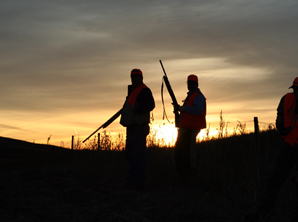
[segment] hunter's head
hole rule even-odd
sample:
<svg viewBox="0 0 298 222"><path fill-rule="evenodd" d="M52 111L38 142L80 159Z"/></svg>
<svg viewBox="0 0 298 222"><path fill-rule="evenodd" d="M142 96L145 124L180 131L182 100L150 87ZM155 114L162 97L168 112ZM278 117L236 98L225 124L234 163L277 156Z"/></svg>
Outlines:
<svg viewBox="0 0 298 222"><path fill-rule="evenodd" d="M133 87L136 87L142 84L143 82L143 78L142 71L139 69L133 69L131 72L131 80Z"/></svg>
<svg viewBox="0 0 298 222"><path fill-rule="evenodd" d="M198 77L196 75L192 74L188 76L187 80L187 84L189 92L193 92L197 90L198 88Z"/></svg>
<svg viewBox="0 0 298 222"><path fill-rule="evenodd" d="M292 86L288 87L290 88L294 89L293 90L294 95L297 101L298 99L298 77L296 77L293 82Z"/></svg>

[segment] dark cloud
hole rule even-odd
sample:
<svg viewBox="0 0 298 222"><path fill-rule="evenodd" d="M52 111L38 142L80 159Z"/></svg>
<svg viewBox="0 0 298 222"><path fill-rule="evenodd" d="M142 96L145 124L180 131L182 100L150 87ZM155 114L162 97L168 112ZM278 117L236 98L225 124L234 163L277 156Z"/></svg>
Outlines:
<svg viewBox="0 0 298 222"><path fill-rule="evenodd" d="M4 124L0 124L0 132L6 130L15 130L23 132L38 133L35 131L33 131L25 129L18 127L13 126Z"/></svg>

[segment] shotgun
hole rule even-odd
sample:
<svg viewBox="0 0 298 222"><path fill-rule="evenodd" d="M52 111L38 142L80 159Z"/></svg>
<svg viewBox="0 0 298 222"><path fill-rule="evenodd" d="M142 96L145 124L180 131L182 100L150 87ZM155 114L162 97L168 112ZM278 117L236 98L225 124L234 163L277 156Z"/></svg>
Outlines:
<svg viewBox="0 0 298 222"><path fill-rule="evenodd" d="M177 101L171 86L170 84L166 73L161 60L159 60L160 63L164 73L163 79L167 88L168 91L172 100L172 103L174 107L175 121L175 127L178 128L179 126L179 113L177 109L178 105Z"/></svg>
<svg viewBox="0 0 298 222"><path fill-rule="evenodd" d="M82 142L84 143L86 141L99 130L102 128L106 128L108 126L121 115L122 111L122 109L121 109L108 120L102 125L97 129Z"/></svg>

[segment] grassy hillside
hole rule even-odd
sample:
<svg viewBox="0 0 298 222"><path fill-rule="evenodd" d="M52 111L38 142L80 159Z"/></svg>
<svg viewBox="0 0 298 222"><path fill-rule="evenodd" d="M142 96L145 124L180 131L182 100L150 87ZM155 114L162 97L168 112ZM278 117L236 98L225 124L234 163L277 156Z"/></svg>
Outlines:
<svg viewBox="0 0 298 222"><path fill-rule="evenodd" d="M1 204L0 209L1 221L241 221L242 216L253 210L256 202L264 191L266 182L279 147L280 141L276 131L270 130L259 134L258 139L252 134L202 142L197 148L198 160L198 171L192 180L185 182L178 181L174 168L174 148L158 148L152 147L148 148L148 158L149 162L148 177L146 185L147 190L140 192L121 189L127 175L124 151L111 151L69 150L52 146L33 144L0 137L0 200ZM273 215L268 221L290 221L291 212L297 207L294 197L295 187L289 181L284 188Z"/></svg>

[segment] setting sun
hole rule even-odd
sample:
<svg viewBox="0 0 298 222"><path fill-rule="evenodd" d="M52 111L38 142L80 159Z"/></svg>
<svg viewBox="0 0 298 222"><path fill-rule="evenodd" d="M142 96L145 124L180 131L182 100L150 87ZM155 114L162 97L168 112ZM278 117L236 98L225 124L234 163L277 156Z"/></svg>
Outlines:
<svg viewBox="0 0 298 222"><path fill-rule="evenodd" d="M175 144L177 136L177 129L174 124L164 124L162 125L158 125L152 126L151 133L153 133L156 135L156 139L158 140L160 145L171 146L171 148Z"/></svg>

